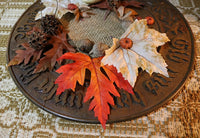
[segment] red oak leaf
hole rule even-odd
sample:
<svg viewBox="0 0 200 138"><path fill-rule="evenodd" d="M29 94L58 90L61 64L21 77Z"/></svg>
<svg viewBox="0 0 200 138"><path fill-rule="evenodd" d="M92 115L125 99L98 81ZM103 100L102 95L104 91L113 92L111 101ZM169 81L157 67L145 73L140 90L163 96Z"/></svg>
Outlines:
<svg viewBox="0 0 200 138"><path fill-rule="evenodd" d="M31 58L32 56L33 58L32 57L32 62L33 62L37 61L40 57L42 52L42 50L36 50L33 48L29 47L29 44L27 43L23 43L22 46L26 49L24 50L18 50L14 53L18 53L17 54L8 64L8 66L17 65L18 65L23 62L24 62L25 65L29 63Z"/></svg>
<svg viewBox="0 0 200 138"><path fill-rule="evenodd" d="M52 70L56 63L56 61L59 57L63 55L63 50L65 49L70 52L75 52L75 49L68 43L67 38L66 36L68 32L64 30L62 32L57 35L52 36L50 40L49 39L48 43L53 45L53 48L52 48L48 51L44 53L45 56L44 57L40 59L39 63L36 67L34 71L34 73L39 73L37 72L45 71L47 69Z"/></svg>
<svg viewBox="0 0 200 138"><path fill-rule="evenodd" d="M58 60L69 59L74 61L74 62L60 67L57 71L59 73L63 73L56 79L55 84L58 84L58 88L56 94L58 95L62 93L66 89L71 89L75 92L76 84L78 81L82 86L84 83L85 77L85 73L86 69L90 70L91 74L90 84L88 88L84 98L84 102L88 102L87 101L92 99L91 104L90 102L89 110L94 110L96 116L104 128L105 128L106 121L108 120L108 116L110 113L110 109L109 104L114 106L114 101L112 95L111 97L110 93L114 95L115 96L120 96L118 92L115 87L114 82L115 82L118 87L126 90L130 93L134 93L133 92L132 88L128 82L128 81L124 80L121 74L116 72L118 71L112 66L101 66L101 61L102 57L97 58L93 58L93 59L86 55L81 53L66 53ZM101 71L101 67L104 69L107 74L107 76Z"/></svg>

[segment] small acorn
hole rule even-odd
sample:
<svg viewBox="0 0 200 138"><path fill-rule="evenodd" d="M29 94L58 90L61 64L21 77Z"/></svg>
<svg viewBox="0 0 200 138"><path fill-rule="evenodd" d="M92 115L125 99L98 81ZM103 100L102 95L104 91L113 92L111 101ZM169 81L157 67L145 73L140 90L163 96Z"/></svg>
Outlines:
<svg viewBox="0 0 200 138"><path fill-rule="evenodd" d="M92 49L94 44L94 42L89 40L90 39L83 39L77 42L77 49L81 52L85 53L89 53Z"/></svg>
<svg viewBox="0 0 200 138"><path fill-rule="evenodd" d="M133 41L129 38L124 38L120 39L120 43L119 41L121 47L125 49L130 49L132 46L133 45Z"/></svg>

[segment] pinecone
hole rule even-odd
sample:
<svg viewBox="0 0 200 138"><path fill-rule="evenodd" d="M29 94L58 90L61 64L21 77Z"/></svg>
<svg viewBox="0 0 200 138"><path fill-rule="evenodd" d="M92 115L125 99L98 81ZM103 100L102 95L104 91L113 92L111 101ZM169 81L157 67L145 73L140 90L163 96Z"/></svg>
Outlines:
<svg viewBox="0 0 200 138"><path fill-rule="evenodd" d="M30 46L31 47L37 50L40 50L44 48L47 44L48 40L48 36L45 34L41 32L37 31L33 31L29 36L29 38L28 42Z"/></svg>
<svg viewBox="0 0 200 138"><path fill-rule="evenodd" d="M47 15L41 19L41 23L42 29L44 32L45 33L51 35L56 35L61 32L62 32L61 23L54 15Z"/></svg>

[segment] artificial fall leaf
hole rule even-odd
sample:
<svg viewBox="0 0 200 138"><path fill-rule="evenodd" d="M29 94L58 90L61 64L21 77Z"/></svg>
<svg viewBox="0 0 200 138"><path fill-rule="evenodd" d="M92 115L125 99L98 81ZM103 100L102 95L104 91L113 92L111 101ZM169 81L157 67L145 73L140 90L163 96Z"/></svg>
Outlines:
<svg viewBox="0 0 200 138"><path fill-rule="evenodd" d="M32 62L33 62L37 61L40 57L42 52L42 50L36 50L33 48L29 47L29 44L27 43L23 43L22 46L26 49L24 50L18 50L14 53L18 53L17 54L8 64L8 66L17 65L18 65L23 62L24 62L25 65L29 63L31 58L32 58Z"/></svg>
<svg viewBox="0 0 200 138"><path fill-rule="evenodd" d="M90 7L95 8L106 9L110 11L115 11L118 15L121 18L119 19L124 19L130 16L134 16L138 14L132 9L126 8L126 7L130 6L140 8L142 8L143 4L140 2L138 2L134 0L126 1L128 0L118 0L120 1L114 0L105 0L99 3L90 5ZM111 12L106 13L108 14ZM106 17L108 16L107 14Z"/></svg>
<svg viewBox="0 0 200 138"><path fill-rule="evenodd" d="M74 62L60 67L57 71L59 73L63 73L56 79L55 84L58 84L58 86L56 94L58 95L62 93L66 89L72 89L74 92L76 87L77 82L81 85L85 84L84 83L85 77L85 72L87 68L91 73L90 85L89 86L86 93L84 98L84 102L91 100L90 107L89 105L89 110L94 110L96 116L104 128L105 128L106 121L108 120L108 116L110 113L110 109L109 104L114 106L114 101L112 95L111 97L110 93L114 95L115 96L120 96L118 92L115 87L114 82L118 87L128 91L127 92L134 94L131 86L122 76L113 66L103 66L101 65L101 61L102 57L96 58L91 58L87 55L80 53L65 53L64 55L59 58L59 60L68 59L73 60ZM101 71L101 67L103 68L107 75L107 76Z"/></svg>
<svg viewBox="0 0 200 138"><path fill-rule="evenodd" d="M125 8L124 6L120 6L117 10L119 19L124 20L126 19L129 20L133 21L132 20L132 17L134 17L139 14L134 10L130 8ZM131 19L128 19L130 16Z"/></svg>
<svg viewBox="0 0 200 138"><path fill-rule="evenodd" d="M124 78L129 81L130 84L134 87L138 73L138 68L141 67L142 69L147 71L150 75L154 72L160 73L166 76L168 76L167 68L167 65L164 60L160 53L157 52L157 47L160 46L164 45L165 43L169 41L169 40L165 33L160 33L157 31L153 29L149 29L147 25L147 21L145 19L141 20L137 20L133 23L131 24L127 30L121 37L122 38L128 38L132 40L132 47L129 49L125 49L121 47L118 39L113 39L113 46L109 49L106 51L106 55L102 60L102 62L105 66L106 64L115 66L117 68L118 72L121 72Z"/></svg>
<svg viewBox="0 0 200 138"><path fill-rule="evenodd" d="M41 0L41 1L45 7L45 9L44 9L36 15L35 20L39 19L45 16L46 15L54 15L58 18L60 19L65 14L69 12L73 12L73 11L68 9L68 5L70 4L74 4L78 6L77 7L81 8L82 7L88 8L87 4L81 0Z"/></svg>
<svg viewBox="0 0 200 138"><path fill-rule="evenodd" d="M30 42L26 43L23 43L22 45L25 49L26 50L21 50L21 49L16 51L17 55L9 62L8 66L17 65L18 65L23 62L24 62L25 65L29 63L31 59L31 61L32 63L38 61L39 61L39 63L36 67L33 73L37 73L43 71L44 71L47 69L52 70L56 63L56 60L63 54L64 50L67 50L69 52L76 52L76 50L69 44L66 36L68 32L69 31L64 30L61 24L58 28L60 28L60 31L58 31L57 35L48 35L43 32L38 28L34 26L32 30L28 32L27 33L28 36L30 40L27 40ZM48 50L49 51L44 52L45 48L51 46L49 45L53 45L53 47ZM41 55L43 55L45 56L41 58Z"/></svg>
<svg viewBox="0 0 200 138"><path fill-rule="evenodd" d="M108 73L109 78L113 83L115 82L118 87L125 90L126 91L132 94L133 94L132 86L130 85L128 81L124 79L121 73L119 73L115 67L111 65L112 66L106 65L102 66L102 67L106 73L107 75Z"/></svg>
<svg viewBox="0 0 200 138"><path fill-rule="evenodd" d="M69 44L66 36L68 32L64 30L57 35L52 36L50 40L47 42L52 45L53 45L53 48L52 48L46 52L44 53L44 57L40 59L39 63L36 67L34 71L34 73L39 73L37 72L45 71L47 69L52 70L56 63L56 61L59 57L63 55L63 51L64 49L68 51L69 52L75 52L75 49Z"/></svg>
<svg viewBox="0 0 200 138"><path fill-rule="evenodd" d="M121 0L121 5L125 7L131 6L139 8L141 8L145 5L143 3L133 0Z"/></svg>
<svg viewBox="0 0 200 138"><path fill-rule="evenodd" d="M24 43L20 45L24 48L25 48L25 50L23 49L16 50L15 52L17 55L9 62L8 66L17 65L18 65L23 62L24 62L25 66L26 65L30 62L30 59L32 63L40 59L41 55L43 51L43 46L39 46L38 44L42 44L44 40L40 40L49 37L46 34L42 33L40 29L36 27L33 27L32 30L26 33L28 36L30 40L31 37L31 41L27 42L29 43ZM37 48L34 46L37 45ZM35 41L38 40L37 42ZM33 42L35 43L32 43Z"/></svg>
<svg viewBox="0 0 200 138"><path fill-rule="evenodd" d="M89 7L95 8L106 9L111 10L115 10L112 8L116 8L116 9L120 7L121 6L127 7L130 6L140 8L142 8L143 4L143 3L135 1L136 0L128 0L130 1L126 0L103 0L103 1L96 4L89 5L91 6Z"/></svg>
<svg viewBox="0 0 200 138"><path fill-rule="evenodd" d="M81 10L77 8L77 9L73 11L73 12L75 16L75 20L78 21L82 18L90 18L92 14L93 15L95 14L91 12L88 12L88 9L83 9Z"/></svg>
<svg viewBox="0 0 200 138"><path fill-rule="evenodd" d="M108 0L104 0L100 2L99 3L90 5L90 7L95 8L105 9L112 10L113 7L109 4Z"/></svg>

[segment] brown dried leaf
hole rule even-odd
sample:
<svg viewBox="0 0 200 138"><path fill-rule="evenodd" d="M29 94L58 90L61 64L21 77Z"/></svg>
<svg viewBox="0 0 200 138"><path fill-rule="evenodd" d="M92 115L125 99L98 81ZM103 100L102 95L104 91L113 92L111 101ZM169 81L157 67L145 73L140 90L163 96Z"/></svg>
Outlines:
<svg viewBox="0 0 200 138"><path fill-rule="evenodd" d="M48 43L53 45L53 48L52 48L48 51L44 53L45 56L41 59L40 59L39 63L36 67L34 71L34 73L39 73L37 72L45 71L47 69L52 70L56 63L56 60L61 56L62 56L64 48L65 49L69 52L73 52L73 53L77 51L69 44L67 39L66 36L68 32L67 31L63 31L63 32L57 35L51 37L51 38Z"/></svg>
<svg viewBox="0 0 200 138"><path fill-rule="evenodd" d="M29 63L31 58L32 56L33 58L32 57L32 62L33 62L37 61L40 57L42 52L42 50L36 50L28 46L30 45L27 43L23 43L22 46L26 49L24 50L18 50L16 51L17 55L8 63L8 66L17 65L18 65L23 62L24 62L25 65Z"/></svg>

